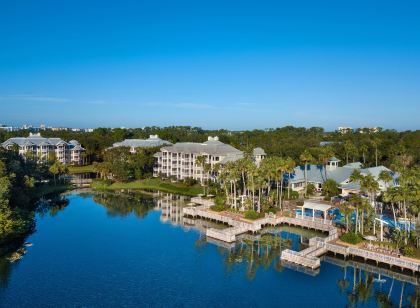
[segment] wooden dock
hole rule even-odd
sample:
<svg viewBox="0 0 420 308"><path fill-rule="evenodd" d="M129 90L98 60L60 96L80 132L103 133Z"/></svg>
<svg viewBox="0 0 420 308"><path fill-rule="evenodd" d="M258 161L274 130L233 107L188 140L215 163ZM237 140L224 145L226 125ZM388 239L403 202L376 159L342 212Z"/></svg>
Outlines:
<svg viewBox="0 0 420 308"><path fill-rule="evenodd" d="M320 267L320 256L328 252L345 256L343 257L354 256L360 257L366 260L371 260L379 264L384 264L404 270L405 269L411 270L413 273L420 272L420 261L383 254L352 246L343 246L334 242L338 239L338 230L330 220L303 217L299 215L295 217L287 217L272 215L267 215L264 218L253 221L246 220L233 214L222 212L215 212L210 210L211 203L199 199L197 203L202 205L183 208L183 216L195 217L210 220L230 226L224 229L206 228L206 236L227 243L232 243L236 241L238 236L245 233L259 233L264 227L269 226L288 225L312 229L328 233L327 237L323 238L319 237L310 238L308 248L298 252L288 249L282 251L281 260L309 268L313 270Z"/></svg>

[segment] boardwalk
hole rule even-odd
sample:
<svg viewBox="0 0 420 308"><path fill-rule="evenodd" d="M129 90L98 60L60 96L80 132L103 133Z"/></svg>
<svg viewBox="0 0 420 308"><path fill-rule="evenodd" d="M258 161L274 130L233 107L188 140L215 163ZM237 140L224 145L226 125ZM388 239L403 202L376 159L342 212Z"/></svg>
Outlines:
<svg viewBox="0 0 420 308"><path fill-rule="evenodd" d="M310 239L308 248L298 252L288 249L282 251L281 260L300 265L309 268L313 270L321 266L319 257L328 252L345 256L343 257L354 256L360 257L366 260L372 260L378 264L382 263L402 270L407 269L413 272L420 272L420 262L402 257L388 255L368 250L353 246L344 246L337 243L338 235L337 227L333 226L332 221L319 219L307 218L301 216L291 217L287 217L272 215L267 215L264 218L253 221L246 220L239 216L231 213L219 212L214 212L209 209L210 205L201 203L203 205L192 207L187 207L183 209L184 216L197 217L226 224L230 227L223 229L218 229L210 228L206 230L206 236L221 241L228 243L232 243L236 241L238 236L245 233L257 233L267 226L275 226L285 224L316 230L328 233L327 237L323 238L319 237L315 237Z"/></svg>

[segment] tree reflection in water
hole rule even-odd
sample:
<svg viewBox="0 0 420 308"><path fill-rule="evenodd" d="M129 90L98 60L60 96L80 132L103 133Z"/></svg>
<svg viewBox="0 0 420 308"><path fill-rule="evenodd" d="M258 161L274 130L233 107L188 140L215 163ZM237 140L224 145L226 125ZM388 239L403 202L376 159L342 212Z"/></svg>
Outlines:
<svg viewBox="0 0 420 308"><path fill-rule="evenodd" d="M406 282L398 282L398 291L395 287L396 283L396 279L385 276L350 266L346 265L343 269L344 273L344 277L336 282L341 293L346 295L348 303L346 307L357 307L373 299L377 302L378 307L419 307L420 297L420 287L416 286L414 290L410 294L406 295ZM349 279L348 271L352 271L352 275ZM397 291L399 296L395 296ZM408 298L408 303L404 301ZM393 293L395 297L391 297Z"/></svg>
<svg viewBox="0 0 420 308"><path fill-rule="evenodd" d="M4 255L0 256L0 288L6 288L12 271L12 267L20 262L20 258L26 253L25 245L28 245L28 243L25 244L26 239L35 231L35 221L32 230L22 238L21 237L14 239L14 241L10 243L7 249L4 249L7 251ZM53 217L66 208L69 202L65 195L50 194L48 199L42 199L38 201L35 212L41 217L48 215ZM18 258L10 258L17 255L20 257Z"/></svg>
<svg viewBox="0 0 420 308"><path fill-rule="evenodd" d="M144 218L150 211L154 209L155 205L155 201L153 197L145 194L131 193L124 193L102 192L95 192L93 198L95 202L104 206L107 210L107 214L112 217L119 216L125 217L129 215L134 214L138 218Z"/></svg>

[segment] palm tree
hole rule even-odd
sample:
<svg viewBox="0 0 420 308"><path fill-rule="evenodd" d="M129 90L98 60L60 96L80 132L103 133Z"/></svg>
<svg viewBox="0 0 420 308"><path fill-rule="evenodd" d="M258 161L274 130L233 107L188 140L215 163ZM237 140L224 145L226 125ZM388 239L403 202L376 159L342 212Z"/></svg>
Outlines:
<svg viewBox="0 0 420 308"><path fill-rule="evenodd" d="M279 175L279 180L278 180L280 184L280 193L278 193L279 187L279 185L277 185L277 196L279 200L279 208L282 209L282 201L283 189L283 185L284 175L287 171L289 167L290 162L286 160L288 159L281 158L278 158L277 162L276 163L276 170Z"/></svg>
<svg viewBox="0 0 420 308"><path fill-rule="evenodd" d="M54 180L54 185L56 185L56 175L58 175L60 171L59 168L58 161L55 161L49 168L49 172L53 174Z"/></svg>
<svg viewBox="0 0 420 308"><path fill-rule="evenodd" d="M290 198L290 185L291 187L290 179L290 175L293 171L294 173L294 169L296 165L296 164L292 158L288 157L286 159L286 171L288 175L288 198Z"/></svg>
<svg viewBox="0 0 420 308"><path fill-rule="evenodd" d="M206 174L207 178L204 182L204 195L206 195L206 187L209 180L210 180L208 175L209 175L212 170L212 168L211 164L207 163L204 163L203 168L203 172Z"/></svg>
<svg viewBox="0 0 420 308"><path fill-rule="evenodd" d="M201 172L200 181L201 185L203 185L203 179L204 169L204 165L206 161L204 156L200 155L196 157L195 162L196 165L201 167L201 170L200 174Z"/></svg>
<svg viewBox="0 0 420 308"><path fill-rule="evenodd" d="M374 205L375 198L376 194L379 190L379 185L378 183L373 176L369 173L361 178L360 183L362 191L364 191L368 194L371 204Z"/></svg>
<svg viewBox="0 0 420 308"><path fill-rule="evenodd" d="M346 164L348 164L349 160L349 156L350 154L354 154L357 150L354 144L350 141L346 141L344 144L344 148L346 155ZM353 155L353 159L354 161L354 157Z"/></svg>
<svg viewBox="0 0 420 308"><path fill-rule="evenodd" d="M300 159L304 164L304 169L305 187L305 197L307 197L307 185L308 187L307 180L307 167L308 163L312 162L314 158L308 150L306 150L300 155Z"/></svg>
<svg viewBox="0 0 420 308"><path fill-rule="evenodd" d="M355 169L350 176L349 179L352 182L358 182L362 179L363 175L362 177L360 170L356 169Z"/></svg>
<svg viewBox="0 0 420 308"><path fill-rule="evenodd" d="M330 146L325 146L323 147L322 147L319 153L318 158L319 162L323 165L324 169L325 176L325 180L327 180L327 166L328 162L334 155L334 153Z"/></svg>
<svg viewBox="0 0 420 308"><path fill-rule="evenodd" d="M376 138L372 140L371 143L375 150L375 166L378 166L378 146L380 145L381 141L378 139Z"/></svg>
<svg viewBox="0 0 420 308"><path fill-rule="evenodd" d="M382 170L379 175L377 179L384 182L386 188L388 188L389 182L390 182L394 179L393 178L390 172L385 170Z"/></svg>
<svg viewBox="0 0 420 308"><path fill-rule="evenodd" d="M368 146L365 144L361 144L360 146L360 150L362 154L363 160L363 165L367 164L366 163L366 153L368 150Z"/></svg>

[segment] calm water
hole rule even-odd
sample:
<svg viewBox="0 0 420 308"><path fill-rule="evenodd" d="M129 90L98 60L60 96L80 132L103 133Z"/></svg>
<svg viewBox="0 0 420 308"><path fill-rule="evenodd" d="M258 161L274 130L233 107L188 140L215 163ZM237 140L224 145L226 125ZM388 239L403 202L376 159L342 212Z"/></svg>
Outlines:
<svg viewBox="0 0 420 308"><path fill-rule="evenodd" d="M279 261L280 250L285 248L302 249L304 242L314 234L293 229L272 230L260 239L245 238L234 247L223 247L207 242L201 231L208 222L185 220L180 216L182 200L160 201L144 196L93 195L89 193L79 194L74 193L67 196L70 201L69 206L59 209L53 208L37 215L37 231L27 240L34 245L26 248L28 253L19 261L11 265L3 260L0 269L0 306L9 307L74 307L121 306L130 307L149 306L172 307L256 307L260 306L305 307L339 307L354 306L358 307L399 306L402 297L402 306L413 307L417 288L409 282L404 282L382 275L378 282L378 273L355 269L349 264L335 265L329 262L343 262L332 258L323 262L320 271L311 275L284 267Z"/></svg>

